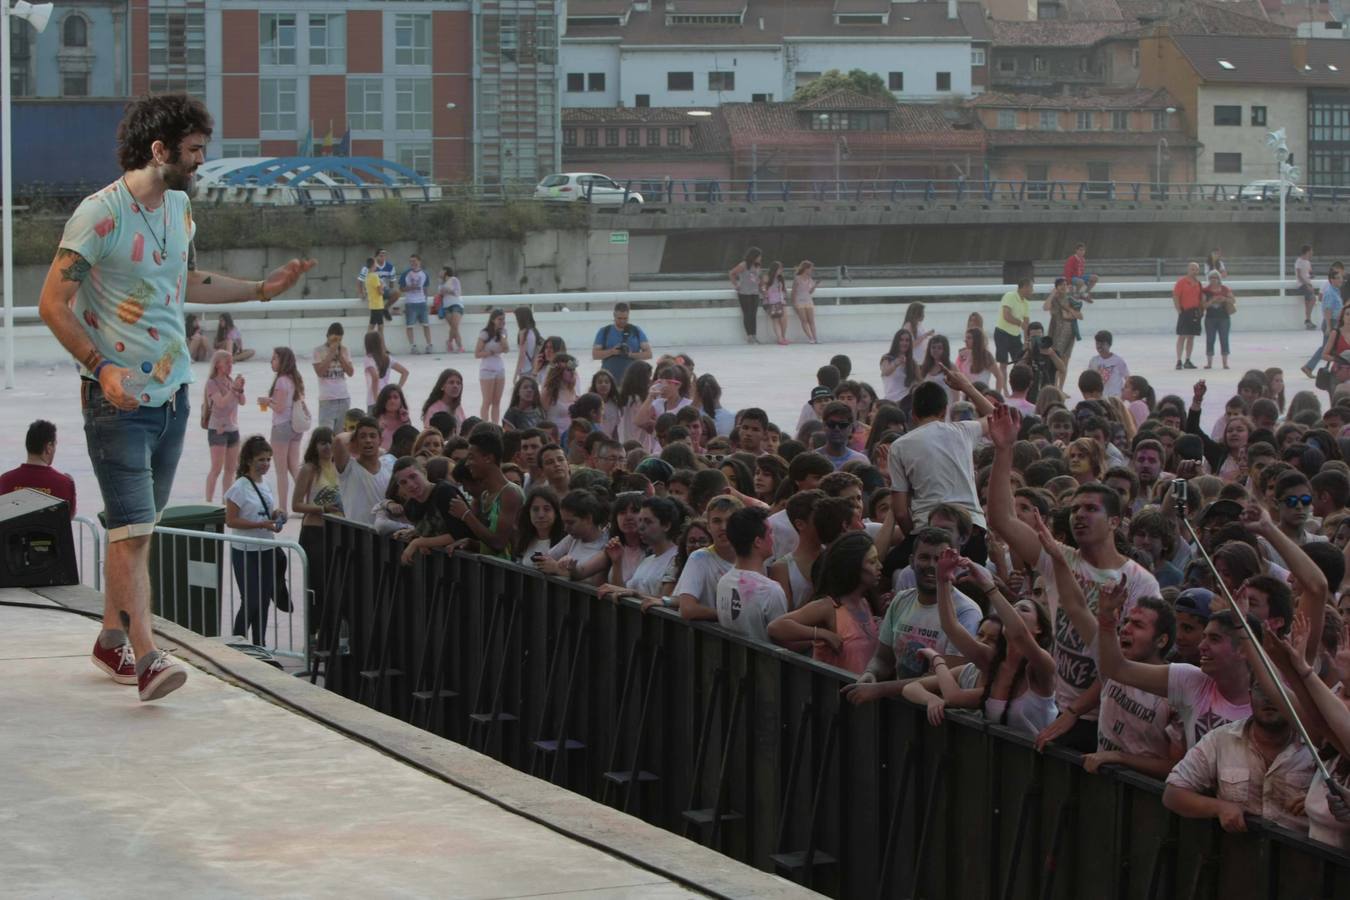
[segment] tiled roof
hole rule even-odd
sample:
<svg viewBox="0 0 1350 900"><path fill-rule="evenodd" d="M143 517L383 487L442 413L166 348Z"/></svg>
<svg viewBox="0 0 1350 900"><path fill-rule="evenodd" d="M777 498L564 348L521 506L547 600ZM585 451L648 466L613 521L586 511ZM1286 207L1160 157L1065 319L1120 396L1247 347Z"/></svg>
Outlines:
<svg viewBox="0 0 1350 900"><path fill-rule="evenodd" d="M990 129L985 132L986 140L990 148L1023 146L1038 147L1083 147L1122 146L1155 148L1162 137L1166 138L1170 149L1197 146L1197 142L1183 132L1121 131L1072 131L1008 130Z"/></svg>
<svg viewBox="0 0 1350 900"><path fill-rule="evenodd" d="M867 95L849 88L840 88L796 105L801 110L841 111L856 110L888 110L896 108L896 101L890 95L880 96Z"/></svg>
<svg viewBox="0 0 1350 900"><path fill-rule="evenodd" d="M564 107L562 111L562 121L564 125L579 124L630 125L655 124L694 125L700 117L690 117L689 108L677 107L622 107L614 108L604 107L586 108Z"/></svg>
<svg viewBox="0 0 1350 900"><path fill-rule="evenodd" d="M842 136L852 148L896 146L982 149L985 140L979 130L954 128L941 111L933 105L897 105L892 109L888 131L814 131L805 127L795 103L727 103L718 108L725 118L734 148L767 143L787 145L831 144Z"/></svg>
<svg viewBox="0 0 1350 900"><path fill-rule="evenodd" d="M1234 2L1211 3L1195 2L1188 4L1169 19L1145 15L1140 17L1141 25L1130 30L1125 36L1135 38L1151 35L1157 25L1166 25L1171 35L1208 35L1291 36L1294 30L1268 19L1260 4L1246 0L1234 0Z"/></svg>
<svg viewBox="0 0 1350 900"><path fill-rule="evenodd" d="M836 25L833 0L746 0L744 18L740 25L710 24L665 24L666 0L651 0L651 11L631 11L626 25L570 23L564 40L595 38L618 38L623 45L671 46L776 45L795 38L865 37L869 38L968 37L975 42L988 42L991 32L980 2L959 2L956 19L947 18L947 3L935 0L890 5L889 24ZM578 16L591 0L571 0L568 13ZM689 0L676 0L680 14L686 12Z"/></svg>
<svg viewBox="0 0 1350 900"><path fill-rule="evenodd" d="M1073 21L1118 21L1124 18L1117 0L1067 0L1065 5L1064 18Z"/></svg>
<svg viewBox="0 0 1350 900"><path fill-rule="evenodd" d="M1174 35L1172 40L1198 74L1207 82L1295 86L1350 87L1350 42L1339 40L1305 40L1308 69L1299 69L1294 62L1294 41L1287 38L1221 35ZM1220 59L1226 61L1231 68L1219 64Z"/></svg>
<svg viewBox="0 0 1350 900"><path fill-rule="evenodd" d="M1132 29L1134 24L1121 21L1095 22L1057 20L1027 21L993 21L993 47L1089 47L1107 37Z"/></svg>
<svg viewBox="0 0 1350 900"><path fill-rule="evenodd" d="M1165 89L1137 89L1120 92L1096 91L1070 95L1052 95L986 92L969 99L965 105L969 108L1055 109L1062 110L1109 110L1162 109L1177 105Z"/></svg>

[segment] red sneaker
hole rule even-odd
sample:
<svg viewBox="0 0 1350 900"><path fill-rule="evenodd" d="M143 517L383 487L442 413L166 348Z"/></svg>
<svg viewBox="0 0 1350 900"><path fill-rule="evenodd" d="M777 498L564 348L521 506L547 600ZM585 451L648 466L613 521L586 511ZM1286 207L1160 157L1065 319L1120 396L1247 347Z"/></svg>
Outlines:
<svg viewBox="0 0 1350 900"><path fill-rule="evenodd" d="M117 647L109 649L102 646L97 638L90 658L93 664L112 678L116 683L124 685L135 685L138 681L135 669L135 654L129 641Z"/></svg>
<svg viewBox="0 0 1350 900"><path fill-rule="evenodd" d="M187 678L187 668L165 651L155 651L153 661L138 677L139 698L143 701L150 701L160 699L183 685Z"/></svg>

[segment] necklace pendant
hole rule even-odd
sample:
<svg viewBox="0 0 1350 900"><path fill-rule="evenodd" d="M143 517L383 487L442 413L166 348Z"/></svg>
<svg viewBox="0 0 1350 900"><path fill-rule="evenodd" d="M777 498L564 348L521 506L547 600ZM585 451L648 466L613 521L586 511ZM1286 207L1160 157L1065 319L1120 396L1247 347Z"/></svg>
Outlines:
<svg viewBox="0 0 1350 900"><path fill-rule="evenodd" d="M152 253L152 259L156 265L162 265L164 260L159 250L154 250Z"/></svg>

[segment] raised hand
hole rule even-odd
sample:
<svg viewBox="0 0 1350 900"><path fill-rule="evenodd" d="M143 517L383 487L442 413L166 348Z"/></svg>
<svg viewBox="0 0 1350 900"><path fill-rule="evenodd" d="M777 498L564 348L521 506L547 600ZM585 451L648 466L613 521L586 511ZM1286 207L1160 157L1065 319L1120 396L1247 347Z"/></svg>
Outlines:
<svg viewBox="0 0 1350 900"><path fill-rule="evenodd" d="M1126 576L1122 574L1119 582L1103 584L1099 589L1097 615L1099 623L1115 628L1126 599Z"/></svg>
<svg viewBox="0 0 1350 900"><path fill-rule="evenodd" d="M1195 384L1193 388L1193 405L1201 405L1207 392L1207 386L1204 379L1200 379Z"/></svg>
<svg viewBox="0 0 1350 900"><path fill-rule="evenodd" d="M1240 515L1240 520L1247 529L1257 535L1267 534L1275 527L1269 513L1263 505L1251 501L1244 507Z"/></svg>
<svg viewBox="0 0 1350 900"><path fill-rule="evenodd" d="M957 572L961 565L962 559L957 551L949 546L943 550L938 559L936 566L937 577L940 582L951 583L957 576Z"/></svg>
<svg viewBox="0 0 1350 900"><path fill-rule="evenodd" d="M988 419L988 431L991 442L999 449L1007 449L1012 447L1017 439L1021 423L1021 417L1019 412L1005 405L998 405Z"/></svg>
<svg viewBox="0 0 1350 900"><path fill-rule="evenodd" d="M1034 510L1033 526L1041 543L1043 550L1051 557L1052 561L1059 563L1068 563L1063 551L1063 546L1056 540L1041 516L1039 510Z"/></svg>

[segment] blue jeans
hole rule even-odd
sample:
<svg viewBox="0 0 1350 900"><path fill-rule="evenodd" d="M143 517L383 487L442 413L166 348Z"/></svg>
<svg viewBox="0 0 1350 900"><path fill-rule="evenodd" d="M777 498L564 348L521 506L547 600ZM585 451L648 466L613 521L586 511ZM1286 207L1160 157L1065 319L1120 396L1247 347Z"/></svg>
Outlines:
<svg viewBox="0 0 1350 900"><path fill-rule="evenodd" d="M114 542L152 533L159 514L167 504L182 450L185 431L190 415L187 385L181 386L171 401L160 406L142 406L130 411L119 410L105 399L101 387L95 382L85 379L81 383L81 401L88 452L104 503L108 541Z"/></svg>
<svg viewBox="0 0 1350 900"><path fill-rule="evenodd" d="M1309 359L1304 368L1311 370L1315 370L1322 362L1322 355L1326 341L1328 332L1325 318L1323 318L1320 332L1321 339L1316 350Z"/></svg>
<svg viewBox="0 0 1350 900"><path fill-rule="evenodd" d="M251 631L253 644L260 646L264 645L269 608L275 593L275 551L270 548L246 550L236 547L231 549L231 561L235 579L240 595L240 605L234 620L232 634L246 636Z"/></svg>
<svg viewBox="0 0 1350 900"><path fill-rule="evenodd" d="M1205 317L1206 356L1211 358L1214 354L1215 340L1217 335L1223 357L1227 357L1230 351L1229 338L1231 323L1231 317L1225 313L1217 315L1209 314Z"/></svg>

